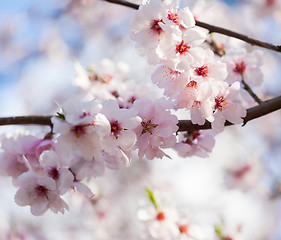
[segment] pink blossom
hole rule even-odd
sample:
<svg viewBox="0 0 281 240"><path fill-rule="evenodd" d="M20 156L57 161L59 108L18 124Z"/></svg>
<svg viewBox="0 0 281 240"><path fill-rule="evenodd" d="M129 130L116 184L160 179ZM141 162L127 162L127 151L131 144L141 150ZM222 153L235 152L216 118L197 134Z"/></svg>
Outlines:
<svg viewBox="0 0 281 240"><path fill-rule="evenodd" d="M84 103L79 103L71 101L62 105L63 113L65 120L57 117L53 117L52 121L54 125L54 131L58 134L56 138L56 149L60 154L66 158L70 158L73 153L75 152L87 160L91 160L93 157L97 158L101 156L102 150L102 138L110 134L110 124L106 118L103 114L99 113L102 107L97 101L93 101Z"/></svg>
<svg viewBox="0 0 281 240"><path fill-rule="evenodd" d="M190 110L196 100L196 99L198 95L198 84L197 82L192 80L189 78L187 82L183 88L178 92L175 93L174 96L170 97L173 99L176 99L176 108L184 108Z"/></svg>
<svg viewBox="0 0 281 240"><path fill-rule="evenodd" d="M99 177L104 175L106 163L105 163L104 159L98 159L98 160L94 158L90 161L87 161L82 158L72 165L71 166L71 170L75 175L75 179L79 181L80 181L86 178L89 180L93 177Z"/></svg>
<svg viewBox="0 0 281 240"><path fill-rule="evenodd" d="M137 111L134 109L120 109L116 101L112 100L109 100L102 103L103 107L102 112L107 118L110 123L111 129L111 133L104 139L103 150L103 157L111 168L118 168L119 163L123 163L128 166L130 160L125 152L129 152L135 144L137 138L135 132L133 131L141 122L141 118L136 115Z"/></svg>
<svg viewBox="0 0 281 240"><path fill-rule="evenodd" d="M179 91L183 89L187 83L187 79L189 79L189 78L188 74L174 70L168 65L160 65L154 72L152 75L152 82L158 86L159 88L164 89L164 95L170 97L174 95Z"/></svg>
<svg viewBox="0 0 281 240"><path fill-rule="evenodd" d="M205 123L205 119L210 120L208 121L213 121L213 101L212 97L215 93L215 84L210 81L204 81L198 82L194 80L190 79L190 80L183 89L170 98L175 99L175 108L182 108L190 110L192 123L202 125Z"/></svg>
<svg viewBox="0 0 281 240"><path fill-rule="evenodd" d="M200 157L208 157L212 150L215 144L215 140L212 132L205 130L201 131L196 131L189 133L181 133L177 136L179 136L179 141L174 147L174 148L181 157L197 156Z"/></svg>
<svg viewBox="0 0 281 240"><path fill-rule="evenodd" d="M131 25L132 37L136 42L136 47L140 55L146 55L150 64L155 64L159 62L158 49L159 42L162 40L165 35L171 35L170 33L163 30L163 19L166 18L166 15L168 8L166 4L159 0L152 0L146 4L140 5L139 10L135 14L135 18L131 21Z"/></svg>
<svg viewBox="0 0 281 240"><path fill-rule="evenodd" d="M56 213L60 212L64 214L64 209L68 210L68 206L60 197L56 189L56 184L55 180L49 177L39 177L33 172L29 171L24 173L18 177L17 182L19 188L15 196L15 201L19 206L23 206L30 205L31 213L36 216L42 215L49 209Z"/></svg>
<svg viewBox="0 0 281 240"><path fill-rule="evenodd" d="M137 111L134 109L120 109L116 101L112 100L109 100L102 103L103 108L101 113L104 114L110 123L111 128L111 132L108 137L112 141L112 145L115 145L119 147L123 150L127 151L131 150L134 145L136 141L136 136L134 130L141 122L141 118L137 116Z"/></svg>
<svg viewBox="0 0 281 240"><path fill-rule="evenodd" d="M178 25L182 31L195 26L195 20L193 15L188 7L186 7L184 8L179 10L174 8L175 9L172 9L168 10L165 21L164 20L165 24L170 25Z"/></svg>
<svg viewBox="0 0 281 240"><path fill-rule="evenodd" d="M227 66L229 74L226 80L230 85L236 81L240 81L244 80L248 85L252 87L256 87L260 86L263 80L263 75L260 68L263 63L262 58L263 60L263 54L260 50L255 50L249 54L245 49L239 49L233 50L227 53L222 59L223 61L227 63Z"/></svg>
<svg viewBox="0 0 281 240"><path fill-rule="evenodd" d="M201 65L204 63L204 50L200 46L204 42L206 38L206 34L198 28L195 27L187 29L180 34L174 34L166 37L160 42L159 47L163 53L161 58L168 61L170 65L171 65L173 69L181 72L189 70L192 64Z"/></svg>
<svg viewBox="0 0 281 240"><path fill-rule="evenodd" d="M0 153L0 157L1 169L2 174L12 176L14 180L20 175L24 172L33 169L34 171L39 169L40 165L36 153L36 146L40 145L42 140L34 136L28 135L24 135L20 134L12 138L4 138L2 142L2 149L4 151Z"/></svg>
<svg viewBox="0 0 281 240"><path fill-rule="evenodd" d="M226 79L227 75L227 71L226 64L217 59L214 54L210 49L206 49L205 52L205 56L204 63L201 65L195 66L197 65L192 65L192 67L190 70L190 76L194 79L198 80L201 79L206 80L211 79L214 81L221 81Z"/></svg>
<svg viewBox="0 0 281 240"><path fill-rule="evenodd" d="M87 96L86 99L91 99L96 98L100 100L115 99L119 95L126 91L128 83L127 78L129 68L127 64L123 62L114 62L109 59L103 59L100 64L96 65L93 64L89 66L87 72L78 62L74 62L75 72L73 81L73 85L79 88L83 97Z"/></svg>
<svg viewBox="0 0 281 240"><path fill-rule="evenodd" d="M214 102L209 98L202 98L201 100L199 96L198 100L194 101L194 102L190 110L190 114L192 123L195 124L202 125L204 124L206 119L210 122L211 122L214 120L213 111L213 106Z"/></svg>
<svg viewBox="0 0 281 240"><path fill-rule="evenodd" d="M72 185L74 178L73 174L69 171L69 169L64 166L61 160L57 154L53 151L52 150L50 151L44 151L40 156L40 163L43 168L45 175L55 180L57 185L57 188L61 195L62 195L67 192Z"/></svg>
<svg viewBox="0 0 281 240"><path fill-rule="evenodd" d="M178 122L176 116L171 114L163 100L160 100L153 102L147 99L140 99L136 100L132 108L137 110L139 115L142 119L141 125L136 128L135 131L137 135L137 141L136 145L138 149L138 154L139 158L143 158L145 156L150 160L156 157L161 158L168 155L163 152L162 148L172 147L175 143L176 139L175 135L174 135L178 128L177 124Z"/></svg>
<svg viewBox="0 0 281 240"><path fill-rule="evenodd" d="M240 124L244 121L241 119L245 117L247 113L245 108L243 107L239 101L240 87L240 86L239 82L235 82L229 87L227 83L223 82L222 83L218 94L215 98L215 102L214 109L215 111L214 116L214 120L212 123L212 129L218 132L222 131L224 127L224 124L226 120L234 124Z"/></svg>

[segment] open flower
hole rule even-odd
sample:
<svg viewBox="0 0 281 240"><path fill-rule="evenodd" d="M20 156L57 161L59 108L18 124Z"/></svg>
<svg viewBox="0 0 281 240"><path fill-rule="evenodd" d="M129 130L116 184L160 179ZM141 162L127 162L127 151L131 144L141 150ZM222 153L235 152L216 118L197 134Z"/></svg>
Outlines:
<svg viewBox="0 0 281 240"><path fill-rule="evenodd" d="M138 139L136 144L138 149L138 154L139 158L143 158L146 155L147 158L151 160L156 157L158 158L162 158L165 156L170 157L160 149L174 146L176 139L175 135L174 135L178 128L177 124L178 120L176 116L171 114L163 100L160 100L153 102L147 99L140 99L136 100L132 108L137 110L139 115L142 119L141 125L135 129L136 134Z"/></svg>
<svg viewBox="0 0 281 240"><path fill-rule="evenodd" d="M69 171L69 169L64 166L61 160L57 154L54 151L50 150L52 151L44 151L40 156L40 163L43 168L45 175L55 180L56 182L58 191L62 194L66 193L72 185L74 178L73 174Z"/></svg>
<svg viewBox="0 0 281 240"><path fill-rule="evenodd" d="M60 212L64 214L64 209L68 210L68 206L60 197L60 196L56 190L56 184L55 180L49 177L38 177L34 172L30 171L24 173L18 177L17 182L19 188L15 196L15 201L19 206L23 206L30 205L31 213L36 216L42 215L49 209L56 213Z"/></svg>
<svg viewBox="0 0 281 240"><path fill-rule="evenodd" d="M62 119L57 117L53 117L52 121L54 125L54 130L58 135L56 139L56 149L60 154L66 158L70 158L73 153L75 152L87 160L91 161L93 157L97 158L101 156L102 152L102 138L110 134L110 124L106 118L103 114L99 113L102 106L96 101L92 101L84 103L70 101L62 104L63 115Z"/></svg>
<svg viewBox="0 0 281 240"><path fill-rule="evenodd" d="M243 123L243 119L246 115L247 114L246 110L241 104L239 101L240 87L240 86L239 82L235 82L230 86L229 87L227 83L223 82L222 83L218 94L215 98L215 102L214 109L215 111L214 116L214 120L212 123L212 129L218 132L219 132L223 131L224 125L224 124L226 120L234 124L239 124Z"/></svg>

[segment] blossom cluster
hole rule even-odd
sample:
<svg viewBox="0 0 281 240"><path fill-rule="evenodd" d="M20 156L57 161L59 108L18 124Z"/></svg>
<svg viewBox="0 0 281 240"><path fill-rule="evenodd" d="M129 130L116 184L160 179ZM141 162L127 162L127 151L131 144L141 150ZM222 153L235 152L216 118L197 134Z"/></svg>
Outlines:
<svg viewBox="0 0 281 240"><path fill-rule="evenodd" d="M96 100L85 102L68 101L61 106L62 112L52 118L55 135L52 139L52 134L43 139L38 139L32 136L20 136L16 139L6 139L2 145L1 167L3 172L13 178L19 187L15 197L17 204L21 206L30 205L32 214L40 215L50 208L55 212L59 211L63 213L67 206L60 196L73 188L92 197L93 195L90 189L80 181L104 175L105 168L117 169L122 165L128 166L131 160L131 151L137 149L139 158L147 157L148 159L161 158L168 155L164 153L163 149L174 146L176 142L177 120L176 116L171 114L164 103L158 103L143 98L135 101L131 109L120 108L116 100L106 100L101 103ZM15 141L18 147L15 149Z"/></svg>
<svg viewBox="0 0 281 240"><path fill-rule="evenodd" d="M188 7L179 10L176 4L153 0L146 4L140 6L140 8L131 24L132 30L132 37L136 42L136 47L139 53L147 57L148 63L152 64L159 65L152 76L152 81L160 88L164 89L164 95L173 102L173 109L185 109L190 110L191 119L192 123L202 125L207 120L212 123L212 129L217 132L223 131L225 120L235 124L241 124L246 114L246 110L242 103L240 95L243 91L240 83L247 82L255 87L260 85L262 79L259 67L261 64L261 54L258 50L250 54L246 53L246 50L234 50L222 58L215 56L214 52L207 47L203 43L208 41L206 32L195 25L195 19Z"/></svg>
<svg viewBox="0 0 281 240"><path fill-rule="evenodd" d="M80 91L75 99L69 100L60 105L61 111L52 118L53 130L42 139L29 135L20 135L14 138L6 138L2 143L2 150L0 158L1 172L13 178L14 182L19 188L15 196L16 203L21 206L30 205L32 215L42 215L49 209L56 213L64 211L68 206L61 196L73 188L91 197L95 195L82 181L103 176L106 168L115 169L130 165L132 154L136 149L139 159L170 158L165 149L172 148L182 157L197 156L207 158L215 144L214 135L223 130L226 121L240 125L246 115L247 98L249 94L241 87L256 87L262 84L262 75L260 70L262 54L258 51L249 52L240 48L225 52L224 48L211 50L205 42L210 43L206 32L195 25L195 19L188 7L179 10L176 4L163 2L159 0L152 0L148 3L141 5L131 23L132 37L136 42L136 47L139 54L147 57L148 63L157 66L152 75L152 82L164 91L165 98L153 100L149 98L145 87L138 88L134 83L125 81L128 68L123 64L114 64L109 60L104 60L99 68L90 67L87 73L79 63L75 63L75 75L73 83ZM202 125L207 121L211 122L212 131L189 131L176 135L178 128L178 117L170 112L173 110L184 109L189 111L192 123Z"/></svg>

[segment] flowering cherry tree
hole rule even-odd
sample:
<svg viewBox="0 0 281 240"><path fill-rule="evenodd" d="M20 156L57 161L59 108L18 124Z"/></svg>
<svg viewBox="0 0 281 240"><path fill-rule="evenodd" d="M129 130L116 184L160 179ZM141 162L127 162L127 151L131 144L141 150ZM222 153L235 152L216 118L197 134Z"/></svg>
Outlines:
<svg viewBox="0 0 281 240"><path fill-rule="evenodd" d="M272 201L280 195L280 174L267 176L270 187L260 180L264 177L261 162L254 155L240 159L235 140L215 143L225 131L232 137L247 134L244 141L253 141L244 126L250 121L281 109L281 95L269 96L262 87L267 56L273 52L280 58L281 46L258 40L228 29L217 26L215 12L208 17L208 11L226 11L221 3L200 1L181 4L177 1L150 0L138 4L115 0L106 0L100 3L113 9L123 5L131 12L130 20L126 20L130 29L128 35L142 61L151 67L150 82L136 82L130 78L128 65L122 62L116 63L108 59L102 60L99 65L90 64L86 69L77 60L73 61L74 74L71 80L71 94L53 97L52 101L56 101L56 106L49 104L49 115L31 115L0 118L0 125L42 125L42 130L34 132L27 127L10 135L4 132L1 138L0 167L1 174L11 178L16 190L14 200L18 206L29 206L32 216L43 216L49 212L67 214L78 201L84 234L93 226L95 239L217 239L221 240L252 239L276 239L280 238L281 215L274 213L281 203L274 208ZM243 7L252 9L251 14L256 17L273 16L277 23L281 19L276 11L281 8L279 1L253 1L248 1ZM269 136L266 123L261 120L266 127L255 127L254 131L260 131L269 142L278 146L273 155L280 160L280 137ZM5 239L27 239L32 232L10 231ZM222 151L227 147L230 160L213 160L212 155ZM170 166L164 171L166 162L184 161L183 165ZM178 202L172 188L180 188L182 200ZM77 3L71 1L66 10L80 9ZM202 189L200 183L202 179L210 184ZM278 120L268 120L277 126L280 121L280 113ZM261 216L265 218L252 224ZM229 125L238 125L229 130ZM218 12L217 17L223 19Z"/></svg>

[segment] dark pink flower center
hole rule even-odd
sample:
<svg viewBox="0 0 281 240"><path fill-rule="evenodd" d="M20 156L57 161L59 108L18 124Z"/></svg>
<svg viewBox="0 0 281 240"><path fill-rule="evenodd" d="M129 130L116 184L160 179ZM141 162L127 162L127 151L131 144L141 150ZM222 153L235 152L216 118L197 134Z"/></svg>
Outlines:
<svg viewBox="0 0 281 240"><path fill-rule="evenodd" d="M38 197L42 197L47 196L48 191L49 191L45 186L39 185L35 188L35 192Z"/></svg>
<svg viewBox="0 0 281 240"><path fill-rule="evenodd" d="M178 25L179 25L178 18L178 14L177 13L173 13L169 11L167 17L168 19L172 21Z"/></svg>
<svg viewBox="0 0 281 240"><path fill-rule="evenodd" d="M78 138L86 133L86 127L89 125L81 124L79 125L73 126L70 131L74 133L77 138Z"/></svg>
<svg viewBox="0 0 281 240"><path fill-rule="evenodd" d="M113 121L109 124L111 124L111 134L115 136L117 139L118 137L118 136L123 129L121 126L121 124L116 120L114 121Z"/></svg>
<svg viewBox="0 0 281 240"><path fill-rule="evenodd" d="M54 180L58 180L59 178L59 173L57 169L58 168L53 167L51 168L50 168L48 172L48 176L54 179Z"/></svg>
<svg viewBox="0 0 281 240"><path fill-rule="evenodd" d="M73 126L70 130L70 131L74 133L74 135L78 138L83 135L86 134L86 128L92 126L94 126L94 122L91 124L81 124Z"/></svg>
<svg viewBox="0 0 281 240"><path fill-rule="evenodd" d="M183 136L186 137L186 140L181 142L186 143L190 145L191 145L197 142L194 141L197 140L200 135L201 135L200 131L195 131L191 132L189 132Z"/></svg>
<svg viewBox="0 0 281 240"><path fill-rule="evenodd" d="M221 111L225 108L226 104L225 100L226 100L224 96L219 96L221 97L216 97L215 100L215 109L219 109Z"/></svg>
<svg viewBox="0 0 281 240"><path fill-rule="evenodd" d="M190 46L189 46L182 40L177 46L176 44L176 49L175 51L181 55L183 54L186 55L186 54L190 48Z"/></svg>
<svg viewBox="0 0 281 240"><path fill-rule="evenodd" d="M159 20L154 20L151 22L151 26L150 29L151 29L156 33L159 35L163 32L163 29L159 26L159 22L163 22L162 19L157 19Z"/></svg>
<svg viewBox="0 0 281 240"><path fill-rule="evenodd" d="M198 76L207 77L208 71L208 67L204 65L203 66L196 68L195 71Z"/></svg>
<svg viewBox="0 0 281 240"><path fill-rule="evenodd" d="M193 81L191 81L185 86L188 87L197 88L197 82L192 80Z"/></svg>
<svg viewBox="0 0 281 240"><path fill-rule="evenodd" d="M246 63L245 65L244 61L240 61L236 63L234 68L233 71L241 75L243 75L246 69Z"/></svg>
<svg viewBox="0 0 281 240"><path fill-rule="evenodd" d="M142 133L143 134L147 132L151 134L153 134L153 130L158 126L157 124L153 124L151 121L151 120L146 121L148 122L142 122L141 124L143 128Z"/></svg>

